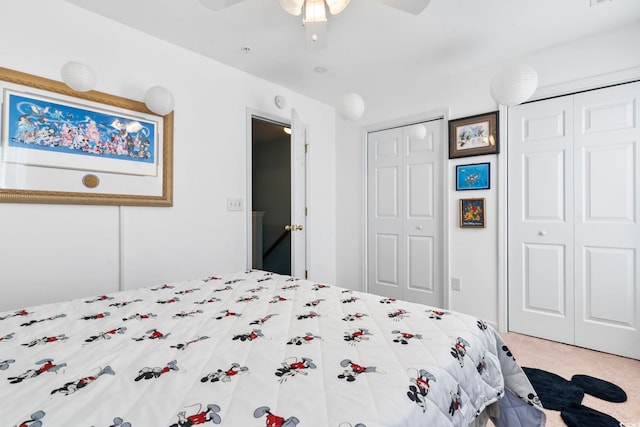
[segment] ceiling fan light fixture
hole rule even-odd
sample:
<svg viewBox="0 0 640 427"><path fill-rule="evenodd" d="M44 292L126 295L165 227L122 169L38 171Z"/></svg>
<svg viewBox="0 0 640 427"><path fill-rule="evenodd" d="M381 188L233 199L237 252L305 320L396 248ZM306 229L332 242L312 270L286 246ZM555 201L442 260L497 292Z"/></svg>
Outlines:
<svg viewBox="0 0 640 427"><path fill-rule="evenodd" d="M306 46L308 51L313 52L321 51L327 47L327 40L326 36L327 22L325 21L310 21L304 23L306 34Z"/></svg>
<svg viewBox="0 0 640 427"><path fill-rule="evenodd" d="M325 6L324 0L306 0L304 6L304 17L303 21L305 24L309 23L318 22L327 22Z"/></svg>
<svg viewBox="0 0 640 427"><path fill-rule="evenodd" d="M297 16L301 15L304 9L304 22L313 22L326 21L326 17L325 2L332 16L341 13L349 4L350 0L278 0L281 7L291 15ZM200 0L204 2L208 0Z"/></svg>

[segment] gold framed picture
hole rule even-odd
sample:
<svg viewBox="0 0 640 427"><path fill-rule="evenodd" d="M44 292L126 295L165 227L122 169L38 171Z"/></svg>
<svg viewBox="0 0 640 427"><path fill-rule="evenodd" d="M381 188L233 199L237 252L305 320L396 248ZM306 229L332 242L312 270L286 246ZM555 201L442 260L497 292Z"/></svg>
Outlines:
<svg viewBox="0 0 640 427"><path fill-rule="evenodd" d="M485 198L471 198L467 199L459 199L460 221L460 228L485 228L486 224L485 219L486 215L485 208Z"/></svg>
<svg viewBox="0 0 640 427"><path fill-rule="evenodd" d="M148 110L145 103L96 91L78 92L60 82L0 67L0 89L3 106L0 118L1 131L0 150L0 202L27 203L117 205L160 206L172 206L173 142L173 112L161 117Z"/></svg>

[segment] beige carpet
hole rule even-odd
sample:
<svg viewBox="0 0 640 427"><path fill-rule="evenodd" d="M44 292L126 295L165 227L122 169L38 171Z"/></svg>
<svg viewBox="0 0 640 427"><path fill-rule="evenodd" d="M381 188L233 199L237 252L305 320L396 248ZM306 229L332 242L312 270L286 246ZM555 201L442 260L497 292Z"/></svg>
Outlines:
<svg viewBox="0 0 640 427"><path fill-rule="evenodd" d="M586 394L581 404L612 416L621 422L624 427L640 427L640 361L535 338L514 333L502 333L502 337L521 366L542 369L559 375L569 380L576 374L584 374L609 381L621 387L627 394L627 401L623 403L614 403L603 401ZM547 411L547 427L566 427L558 411Z"/></svg>

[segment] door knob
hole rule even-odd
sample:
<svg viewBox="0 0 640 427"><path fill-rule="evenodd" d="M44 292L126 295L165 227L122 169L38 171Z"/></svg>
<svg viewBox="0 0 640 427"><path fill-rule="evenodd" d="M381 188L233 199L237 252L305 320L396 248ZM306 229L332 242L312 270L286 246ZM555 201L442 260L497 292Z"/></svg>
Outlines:
<svg viewBox="0 0 640 427"><path fill-rule="evenodd" d="M285 225L284 228L287 231L299 231L303 230L303 226L302 225L298 225L294 224L292 225Z"/></svg>
<svg viewBox="0 0 640 427"><path fill-rule="evenodd" d="M548 233L544 230L541 230L537 233L541 236L544 236Z"/></svg>

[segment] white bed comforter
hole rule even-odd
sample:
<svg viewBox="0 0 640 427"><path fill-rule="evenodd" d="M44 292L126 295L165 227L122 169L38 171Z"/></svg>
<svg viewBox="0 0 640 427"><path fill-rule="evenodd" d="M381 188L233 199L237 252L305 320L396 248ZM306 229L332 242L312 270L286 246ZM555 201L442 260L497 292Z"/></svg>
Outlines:
<svg viewBox="0 0 640 427"><path fill-rule="evenodd" d="M497 333L483 321L466 315L260 271L252 271L194 280L0 313L0 426L40 427L168 427L200 425L220 425L230 427L282 427L468 426L488 406L501 399L501 425L544 426L544 416L531 385Z"/></svg>

